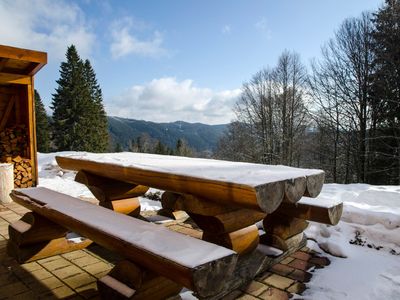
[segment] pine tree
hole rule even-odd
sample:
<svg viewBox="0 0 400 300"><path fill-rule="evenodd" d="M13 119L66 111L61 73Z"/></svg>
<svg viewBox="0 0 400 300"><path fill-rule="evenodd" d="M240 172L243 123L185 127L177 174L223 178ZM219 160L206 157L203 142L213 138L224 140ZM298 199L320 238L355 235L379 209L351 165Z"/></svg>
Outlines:
<svg viewBox="0 0 400 300"><path fill-rule="evenodd" d="M384 6L376 13L374 18L375 30L373 33L375 63L375 74L373 75L372 94L372 127L371 134L373 137L372 151L374 152L372 163L374 169L372 173L374 183L400 184L400 46L400 0L386 0Z"/></svg>
<svg viewBox="0 0 400 300"><path fill-rule="evenodd" d="M102 99L101 90L97 82L94 71L88 61L84 63L79 56L74 45L71 45L67 50L66 56L67 61L61 63L59 80L57 80L58 86L52 102L54 129L54 140L57 150L62 150L85 151L98 152L105 151L108 143L107 124L105 113L102 104Z"/></svg>
<svg viewBox="0 0 400 300"><path fill-rule="evenodd" d="M178 139L176 144L175 155L181 156L185 156L189 157L193 156L193 150L188 146L187 142L183 139Z"/></svg>
<svg viewBox="0 0 400 300"><path fill-rule="evenodd" d="M45 153L49 152L50 148L49 128L49 124L46 112L43 103L39 94L36 89L35 91L35 104L36 126L36 134L37 148L39 152L43 152Z"/></svg>
<svg viewBox="0 0 400 300"><path fill-rule="evenodd" d="M123 152L123 149L120 143L117 143L115 146L114 152Z"/></svg>
<svg viewBox="0 0 400 300"><path fill-rule="evenodd" d="M91 114L87 116L90 120L90 125L91 147L90 151L95 152L103 152L107 150L108 144L108 129L106 113L105 112L102 101L103 101L102 92L100 87L97 81L95 73L91 65L89 60L85 59L84 68L86 80L89 89L91 100Z"/></svg>

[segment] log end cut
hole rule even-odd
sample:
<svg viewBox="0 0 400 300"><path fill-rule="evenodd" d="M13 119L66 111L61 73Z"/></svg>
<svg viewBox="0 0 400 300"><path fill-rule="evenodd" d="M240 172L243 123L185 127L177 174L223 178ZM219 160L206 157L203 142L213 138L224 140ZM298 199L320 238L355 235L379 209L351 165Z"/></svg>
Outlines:
<svg viewBox="0 0 400 300"><path fill-rule="evenodd" d="M258 206L266 213L271 213L277 209L281 203L284 197L285 187L285 181L280 181L271 183L255 187Z"/></svg>
<svg viewBox="0 0 400 300"><path fill-rule="evenodd" d="M200 298L204 298L212 296L223 290L226 282L230 280L234 273L238 257L236 254L232 254L223 258L206 263L200 266L193 270L193 281L194 285L193 290Z"/></svg>

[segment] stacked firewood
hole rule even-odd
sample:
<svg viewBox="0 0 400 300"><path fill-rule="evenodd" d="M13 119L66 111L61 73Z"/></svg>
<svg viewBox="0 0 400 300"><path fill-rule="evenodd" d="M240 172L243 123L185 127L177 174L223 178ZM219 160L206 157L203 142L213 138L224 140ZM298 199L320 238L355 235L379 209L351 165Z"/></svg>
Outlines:
<svg viewBox="0 0 400 300"><path fill-rule="evenodd" d="M25 125L18 125L18 126L7 128L0 132L0 154L2 157L7 156L11 156L15 157L19 155L27 156L28 143L27 132Z"/></svg>
<svg viewBox="0 0 400 300"><path fill-rule="evenodd" d="M32 163L30 159L26 158L28 149L27 128L23 125L19 125L14 127L4 129L0 134L0 162L13 163L14 165L14 186L20 188L30 187L33 185L32 176Z"/></svg>
<svg viewBox="0 0 400 300"><path fill-rule="evenodd" d="M14 157L14 158L10 156L6 156L4 162L11 163L15 164L14 165L14 186L17 188L21 188L32 187L33 183L32 178L32 163L30 159L22 158L19 156Z"/></svg>

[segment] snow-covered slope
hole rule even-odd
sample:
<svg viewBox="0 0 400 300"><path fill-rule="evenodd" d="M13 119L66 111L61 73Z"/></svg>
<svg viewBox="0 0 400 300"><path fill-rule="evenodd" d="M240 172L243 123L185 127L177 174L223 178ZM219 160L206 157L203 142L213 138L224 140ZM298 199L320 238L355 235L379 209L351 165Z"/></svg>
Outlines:
<svg viewBox="0 0 400 300"><path fill-rule="evenodd" d="M340 222L335 227L311 222L305 233L309 238L309 247L330 253L335 256L328 255L332 262L329 267L316 271L306 291L300 298L313 299L400 299L400 186L374 186L363 184L352 184L348 185L334 184L325 184L319 198L344 202L344 211ZM39 154L39 185L85 199L94 198L86 187L74 181L75 173L61 170L58 166L54 158L57 153ZM142 210L154 210L160 208L160 203L141 197ZM74 152L63 152L58 154L74 154Z"/></svg>

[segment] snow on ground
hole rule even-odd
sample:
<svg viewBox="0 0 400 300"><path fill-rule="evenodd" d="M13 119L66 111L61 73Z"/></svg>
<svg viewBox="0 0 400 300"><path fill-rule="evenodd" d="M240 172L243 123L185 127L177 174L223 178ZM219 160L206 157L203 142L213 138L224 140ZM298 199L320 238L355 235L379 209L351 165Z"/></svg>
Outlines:
<svg viewBox="0 0 400 300"><path fill-rule="evenodd" d="M335 184L325 184L319 197L343 201L344 207L341 220L337 226L330 226L311 222L306 231L307 236L317 242L309 241L309 247L319 250L323 249L341 258L327 255L331 261L331 265L325 269L317 270L308 285L308 288L301 298L315 299L400 299L400 186L373 186L365 184L351 184L347 185Z"/></svg>
<svg viewBox="0 0 400 300"><path fill-rule="evenodd" d="M322 201L326 199L344 203L343 215L338 225L330 226L312 222L305 232L309 238L308 246L319 251L325 251L331 254L326 254L331 261L331 265L323 269L315 271L306 291L300 298L305 299L400 299L400 186L373 186L365 184L325 184L319 197ZM39 185L84 199L95 198L84 185L74 182L75 172L61 170L55 160L55 155L82 154L74 152L59 152L61 153L39 154ZM140 198L142 210L155 210L160 208L160 202L144 198Z"/></svg>

